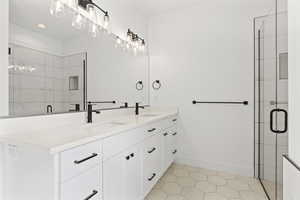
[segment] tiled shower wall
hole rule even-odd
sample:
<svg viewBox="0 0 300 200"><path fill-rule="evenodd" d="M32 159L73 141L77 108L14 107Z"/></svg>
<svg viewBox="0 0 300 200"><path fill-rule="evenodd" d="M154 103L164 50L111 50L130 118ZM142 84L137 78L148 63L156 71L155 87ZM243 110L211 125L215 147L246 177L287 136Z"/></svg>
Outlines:
<svg viewBox="0 0 300 200"><path fill-rule="evenodd" d="M18 45L10 44L12 51L9 57L9 65L19 65L30 66L36 69L32 72L21 71L10 69L9 72L9 90L10 116L16 116L40 114L45 114L47 111L47 106L50 105L53 107L53 112L68 112L74 108L73 104L80 104L80 108L83 108L83 61L86 57L86 53L68 56L61 56L53 55ZM69 76L78 76L79 80L79 86L78 90L69 90Z"/></svg>

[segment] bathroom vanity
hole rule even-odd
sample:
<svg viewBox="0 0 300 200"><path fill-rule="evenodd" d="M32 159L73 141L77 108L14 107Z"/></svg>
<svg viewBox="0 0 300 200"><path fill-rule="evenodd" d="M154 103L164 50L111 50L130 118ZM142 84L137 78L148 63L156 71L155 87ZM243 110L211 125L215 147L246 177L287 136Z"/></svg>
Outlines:
<svg viewBox="0 0 300 200"><path fill-rule="evenodd" d="M176 143L178 135L177 126L178 114L176 110L158 113L144 112L140 116L130 115L112 118L103 122L96 121L92 124L85 124L52 128L25 134L11 134L1 137L1 141L5 143L4 147L5 163L4 173L10 178L6 181L6 199L13 200L125 200L140 200L144 199L174 160L178 150Z"/></svg>

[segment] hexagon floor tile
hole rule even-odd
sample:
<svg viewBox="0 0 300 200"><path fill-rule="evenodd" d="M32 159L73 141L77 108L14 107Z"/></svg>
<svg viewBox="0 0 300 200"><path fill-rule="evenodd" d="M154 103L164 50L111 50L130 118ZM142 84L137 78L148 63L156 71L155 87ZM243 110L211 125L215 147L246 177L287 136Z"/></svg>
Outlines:
<svg viewBox="0 0 300 200"><path fill-rule="evenodd" d="M267 200L259 182L256 179L248 177L244 177L237 175L205 169L197 168L183 165L173 164L154 188L148 195L145 200Z"/></svg>

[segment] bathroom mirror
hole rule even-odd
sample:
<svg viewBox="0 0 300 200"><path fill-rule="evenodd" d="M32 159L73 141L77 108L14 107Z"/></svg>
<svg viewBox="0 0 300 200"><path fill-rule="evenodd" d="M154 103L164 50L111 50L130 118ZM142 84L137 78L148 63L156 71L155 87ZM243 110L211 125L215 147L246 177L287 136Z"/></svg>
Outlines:
<svg viewBox="0 0 300 200"><path fill-rule="evenodd" d="M89 32L89 23L84 21L81 28L74 26L74 12L65 6L63 16L54 16L50 14L50 8L51 0L9 0L10 14L9 24L10 28L8 57L9 61L9 117L14 117L85 111L88 101L116 101L116 104L99 104L94 108L103 109L118 108L128 102L129 106L139 102L144 105L149 104L148 57L147 52L136 55L117 46L112 34L114 28L110 27L108 31L100 31L95 38ZM135 84L141 80L144 85L143 90L137 90ZM113 21L113 15L110 20Z"/></svg>

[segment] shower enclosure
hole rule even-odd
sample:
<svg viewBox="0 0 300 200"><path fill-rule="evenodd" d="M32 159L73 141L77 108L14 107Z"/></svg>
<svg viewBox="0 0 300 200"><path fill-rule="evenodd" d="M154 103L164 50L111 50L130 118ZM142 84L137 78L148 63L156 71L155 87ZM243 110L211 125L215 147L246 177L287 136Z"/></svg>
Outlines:
<svg viewBox="0 0 300 200"><path fill-rule="evenodd" d="M288 150L288 72L288 42L287 11L280 10L277 2L271 14L255 18L254 21L255 43L255 174L259 179L267 195L270 200L282 200L282 178L283 174L282 159L282 155L287 154Z"/></svg>

